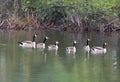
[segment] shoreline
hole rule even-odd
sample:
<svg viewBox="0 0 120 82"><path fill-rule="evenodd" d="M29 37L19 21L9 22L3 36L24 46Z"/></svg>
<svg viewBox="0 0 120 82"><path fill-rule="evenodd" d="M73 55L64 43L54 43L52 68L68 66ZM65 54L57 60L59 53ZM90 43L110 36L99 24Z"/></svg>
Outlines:
<svg viewBox="0 0 120 82"><path fill-rule="evenodd" d="M25 30L26 32L26 30L30 31L35 30L42 30L40 29L45 30L51 30L62 31L67 32L65 31L72 32L81 32L81 31L85 32L83 31L88 32L94 31L99 32L120 32L120 27L116 27L111 25L110 27L108 23L107 27L103 22L104 26L105 27L95 27L87 25L82 27L77 26L71 23L72 24L66 24L68 23L59 25L52 24L48 25L43 22L39 21L37 21L32 24L30 23L33 21L29 21L31 22L27 24L26 21L23 21L19 19L19 22L17 19L17 22L15 18L14 21L10 21L9 19L9 21L3 20L0 22L0 29L5 30L19 30L17 31L21 30ZM23 25L22 22L25 22Z"/></svg>

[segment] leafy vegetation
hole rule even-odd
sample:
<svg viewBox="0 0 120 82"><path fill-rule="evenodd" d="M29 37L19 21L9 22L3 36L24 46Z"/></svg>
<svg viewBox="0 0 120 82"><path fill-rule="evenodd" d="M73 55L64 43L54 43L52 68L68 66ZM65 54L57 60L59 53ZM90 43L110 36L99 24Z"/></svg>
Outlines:
<svg viewBox="0 0 120 82"><path fill-rule="evenodd" d="M57 27L61 29L69 29L77 31L81 30L85 30L89 31L93 30L104 31L116 31L120 29L120 28L117 28L120 26L119 22L120 14L120 5L119 7L120 0L98 0L58 0L8 0L3 7L7 9L6 11L2 10L6 13L8 14L2 16L6 17L10 20L6 22L10 23L8 24L18 29L22 29L32 27L39 28L44 27L42 28L46 27L50 28L51 27ZM10 21L13 21L13 17L17 24ZM26 24L19 23L21 22L25 23ZM18 21L19 18L19 22Z"/></svg>

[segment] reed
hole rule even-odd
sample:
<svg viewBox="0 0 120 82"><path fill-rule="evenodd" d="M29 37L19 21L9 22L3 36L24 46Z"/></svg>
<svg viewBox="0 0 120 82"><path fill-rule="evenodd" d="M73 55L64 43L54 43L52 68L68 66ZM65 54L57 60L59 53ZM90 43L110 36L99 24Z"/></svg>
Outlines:
<svg viewBox="0 0 120 82"><path fill-rule="evenodd" d="M32 26L32 29L36 28L38 24L37 21L36 17L32 14L33 15L28 15L27 17L23 18L21 18L17 16L9 16L9 19L7 20L9 27L9 29L17 29L15 30L20 29L30 29Z"/></svg>

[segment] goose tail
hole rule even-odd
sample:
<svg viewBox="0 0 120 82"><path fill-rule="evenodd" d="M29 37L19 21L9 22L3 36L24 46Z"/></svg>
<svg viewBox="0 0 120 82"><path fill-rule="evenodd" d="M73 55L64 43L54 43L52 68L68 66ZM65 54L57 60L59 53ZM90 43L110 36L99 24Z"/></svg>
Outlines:
<svg viewBox="0 0 120 82"><path fill-rule="evenodd" d="M18 42L18 44L23 45L23 43L22 42Z"/></svg>

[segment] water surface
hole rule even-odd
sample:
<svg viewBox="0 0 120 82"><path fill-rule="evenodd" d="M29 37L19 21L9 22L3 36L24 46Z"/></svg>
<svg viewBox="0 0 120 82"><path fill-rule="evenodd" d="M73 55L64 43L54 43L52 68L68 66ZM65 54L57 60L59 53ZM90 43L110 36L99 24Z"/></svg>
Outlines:
<svg viewBox="0 0 120 82"><path fill-rule="evenodd" d="M120 43L120 38L119 33L106 34L100 33L67 33L55 31L37 31L33 32L17 31L0 31L0 39L1 37L0 44L0 82L120 82L120 46L119 41ZM32 35L34 34L37 33L38 35L37 42L42 42L44 36L48 36L50 38L46 43L46 48L43 52L39 49L24 49L18 46L17 42L20 41L26 40L30 40L32 39ZM89 55L85 54L82 48L85 44L85 42L88 37L92 40L90 44L90 46L99 45L101 46L103 42L107 42L109 44L107 47L107 53L103 55ZM66 54L65 49L67 46L71 46L73 40L79 41L76 47L77 49L77 53L75 54L69 54L71 55ZM47 47L49 44L53 44L56 40L60 42L58 52L53 51L49 51L48 52Z"/></svg>

